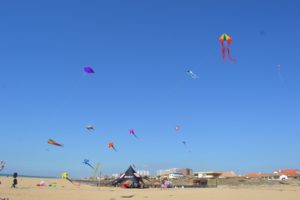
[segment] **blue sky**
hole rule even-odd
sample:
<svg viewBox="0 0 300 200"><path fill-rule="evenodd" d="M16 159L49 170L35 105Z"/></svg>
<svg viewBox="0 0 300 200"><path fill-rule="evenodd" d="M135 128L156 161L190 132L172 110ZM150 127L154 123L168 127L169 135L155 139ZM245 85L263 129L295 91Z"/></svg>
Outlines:
<svg viewBox="0 0 300 200"><path fill-rule="evenodd" d="M92 171L81 163L87 157L93 164L100 162L102 174L124 171L132 162L139 168L154 172L158 169L177 167L189 167L195 170L233 170L239 173L265 171L269 172L279 168L300 168L299 154L300 124L299 64L300 28L300 3L296 1L211 1L161 1L115 0L103 1L1 1L0 10L0 67L0 129L1 143L0 160L6 160L7 166L3 173L18 172L22 174L59 176L62 171L68 171L71 177L91 176ZM218 38L223 32L232 36L231 53L237 62L223 61ZM49 137L64 144L63 148L47 145ZM92 66L97 73L91 75L84 74L83 66ZM185 73L189 68L200 77L194 80ZM106 144L111 141L115 143L117 152L108 149ZM96 130L92 133L85 130L86 124L93 124ZM133 127L139 139L132 137L127 131ZM182 126L179 134L174 131L176 125ZM187 147L183 146L182 141L187 141Z"/></svg>

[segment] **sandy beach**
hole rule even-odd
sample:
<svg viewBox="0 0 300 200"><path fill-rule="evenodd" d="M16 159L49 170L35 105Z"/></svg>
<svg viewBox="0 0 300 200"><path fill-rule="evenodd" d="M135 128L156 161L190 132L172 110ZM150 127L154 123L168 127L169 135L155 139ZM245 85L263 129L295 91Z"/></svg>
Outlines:
<svg viewBox="0 0 300 200"><path fill-rule="evenodd" d="M231 188L226 186L222 186L217 188L202 188L192 189L188 188L168 189L127 189L108 187L101 187L101 188L85 185L76 186L65 180L59 179L26 178L18 178L18 186L16 189L10 188L12 181L12 177L1 177L0 194L0 198L8 198L11 200L48 200L59 199L82 200L97 200L101 199L105 200L132 199L175 200L197 200L195 199L224 200L299 200L300 196L300 186L289 186L285 185L279 186L263 186L237 187ZM57 183L57 188L51 188L48 186L39 187L35 185L42 180L45 181L47 186L51 183Z"/></svg>

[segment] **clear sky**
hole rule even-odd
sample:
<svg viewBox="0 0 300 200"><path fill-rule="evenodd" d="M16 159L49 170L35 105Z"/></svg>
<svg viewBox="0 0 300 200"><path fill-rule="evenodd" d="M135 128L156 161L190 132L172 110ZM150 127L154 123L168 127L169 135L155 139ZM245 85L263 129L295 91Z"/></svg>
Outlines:
<svg viewBox="0 0 300 200"><path fill-rule="evenodd" d="M291 0L254 0L248 1L192 0L188 1L164 0L52 1L25 1L3 0L0 4L0 137L0 160L5 160L7 165L3 173L11 173L16 171L20 174L59 176L62 171L68 171L71 177L89 176L93 172L81 162L85 159L90 159L93 165L100 161L102 174L125 171L130 164L135 164L138 169L150 170L153 174L156 170L174 167L189 167L195 170L233 170L238 173L255 172L269 172L281 168L300 168L299 152L300 130L300 53L300 2ZM218 38L223 32L232 36L231 53L237 62L223 61ZM84 74L83 66L92 66L97 73L90 75ZM46 144L49 137L63 144L63 148ZM185 72L190 69L198 75L199 79L192 79ZM109 141L115 142L117 152L107 148ZM135 128L138 140L128 133L129 128ZM89 124L93 124L96 130L89 133L85 128ZM181 125L181 130L176 134L175 125ZM187 141L187 147L183 146L182 141Z"/></svg>

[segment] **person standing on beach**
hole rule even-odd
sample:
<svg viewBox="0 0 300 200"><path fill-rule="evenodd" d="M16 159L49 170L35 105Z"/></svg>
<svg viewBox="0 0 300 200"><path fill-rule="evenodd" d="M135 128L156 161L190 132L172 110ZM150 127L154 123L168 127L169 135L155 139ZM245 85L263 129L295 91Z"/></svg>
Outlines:
<svg viewBox="0 0 300 200"><path fill-rule="evenodd" d="M17 183L18 185L17 179L18 173L15 172L13 175L13 179L14 177L13 182L13 183L11 187L14 188L16 188Z"/></svg>

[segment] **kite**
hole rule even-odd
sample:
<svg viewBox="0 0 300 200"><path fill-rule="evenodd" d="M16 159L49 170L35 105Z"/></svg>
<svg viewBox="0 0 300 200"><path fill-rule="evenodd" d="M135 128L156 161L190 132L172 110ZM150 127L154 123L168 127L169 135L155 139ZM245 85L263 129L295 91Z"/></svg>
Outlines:
<svg viewBox="0 0 300 200"><path fill-rule="evenodd" d="M83 164L85 164L89 166L93 169L96 169L90 164L88 159L84 159Z"/></svg>
<svg viewBox="0 0 300 200"><path fill-rule="evenodd" d="M108 147L114 149L116 152L116 149L113 143L111 141L108 145Z"/></svg>
<svg viewBox="0 0 300 200"><path fill-rule="evenodd" d="M65 179L71 182L73 185L80 186L80 183L76 182L73 182L69 177L69 176L68 172L65 172L61 173L61 178L64 179Z"/></svg>
<svg viewBox="0 0 300 200"><path fill-rule="evenodd" d="M187 70L186 72L191 78L196 79L198 78L198 76L190 70Z"/></svg>
<svg viewBox="0 0 300 200"><path fill-rule="evenodd" d="M72 183L73 183L71 179L68 177L68 173L67 172L63 172L61 175L62 178L67 180L71 182Z"/></svg>
<svg viewBox="0 0 300 200"><path fill-rule="evenodd" d="M80 183L76 182L73 182L69 177L67 172L63 172L61 175L62 179L65 179L72 183L73 185L80 186Z"/></svg>
<svg viewBox="0 0 300 200"><path fill-rule="evenodd" d="M134 129L130 129L129 132L130 135L131 133L134 137L138 138L135 133Z"/></svg>
<svg viewBox="0 0 300 200"><path fill-rule="evenodd" d="M180 126L178 124L175 128L175 130L177 133L180 129Z"/></svg>
<svg viewBox="0 0 300 200"><path fill-rule="evenodd" d="M92 67L88 66L86 67L84 67L84 72L89 73L87 74L91 74L95 73L94 69Z"/></svg>
<svg viewBox="0 0 300 200"><path fill-rule="evenodd" d="M188 152L190 152L192 151L188 148L187 143L186 141L182 141L182 143L184 146L184 147L188 149Z"/></svg>
<svg viewBox="0 0 300 200"><path fill-rule="evenodd" d="M58 146L63 147L63 145L51 139L49 139L48 142L48 144L54 145Z"/></svg>
<svg viewBox="0 0 300 200"><path fill-rule="evenodd" d="M95 130L93 126L94 125L87 125L86 129L89 130Z"/></svg>
<svg viewBox="0 0 300 200"><path fill-rule="evenodd" d="M184 146L188 151L189 152L190 152L192 151L188 148L187 143L186 141L182 141L182 143Z"/></svg>
<svg viewBox="0 0 300 200"><path fill-rule="evenodd" d="M6 164L4 161L0 161L0 172L3 170Z"/></svg>
<svg viewBox="0 0 300 200"><path fill-rule="evenodd" d="M220 42L222 46L222 56L224 61L226 58L226 49L227 51L227 55L229 59L229 60L234 61L235 61L235 59L231 57L230 52L230 45L232 41L232 38L228 35L224 33L224 34L221 35L219 39ZM227 45L224 44L227 43Z"/></svg>

